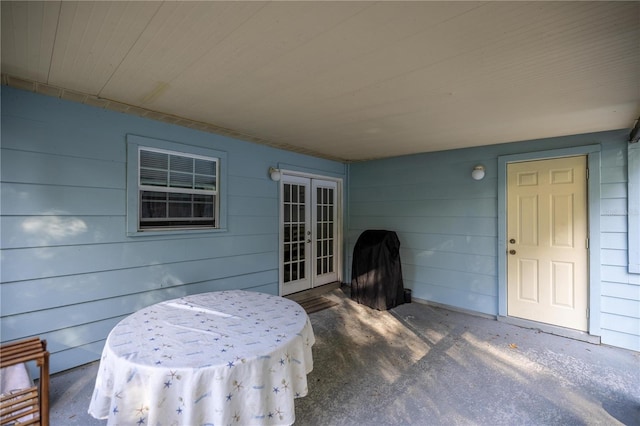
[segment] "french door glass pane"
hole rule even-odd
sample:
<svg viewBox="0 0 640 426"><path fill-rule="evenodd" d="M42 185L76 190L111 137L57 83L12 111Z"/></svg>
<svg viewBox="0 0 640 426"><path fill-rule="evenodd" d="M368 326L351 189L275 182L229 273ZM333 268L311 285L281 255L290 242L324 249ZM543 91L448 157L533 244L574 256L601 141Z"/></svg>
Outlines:
<svg viewBox="0 0 640 426"><path fill-rule="evenodd" d="M333 272L334 266L334 256L333 249L335 236L333 235L334 213L335 206L334 199L334 189L318 187L316 190L316 214L317 218L316 233L316 275L320 275Z"/></svg>
<svg viewBox="0 0 640 426"><path fill-rule="evenodd" d="M284 282L300 280L305 278L305 250L306 246L305 207L305 186L296 184L284 183L284 233Z"/></svg>

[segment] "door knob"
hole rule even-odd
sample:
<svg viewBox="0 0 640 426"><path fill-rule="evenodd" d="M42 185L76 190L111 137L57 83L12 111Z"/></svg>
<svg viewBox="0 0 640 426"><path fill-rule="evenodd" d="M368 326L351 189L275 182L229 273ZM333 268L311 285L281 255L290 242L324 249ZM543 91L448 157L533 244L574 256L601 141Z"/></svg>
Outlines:
<svg viewBox="0 0 640 426"><path fill-rule="evenodd" d="M516 243L516 240L512 238L512 239L509 240L509 243L514 244Z"/></svg>
<svg viewBox="0 0 640 426"><path fill-rule="evenodd" d="M311 239L307 239L306 242L307 243L311 243Z"/></svg>
<svg viewBox="0 0 640 426"><path fill-rule="evenodd" d="M516 250L512 250L514 249L510 250L509 249L509 254L514 255L516 254Z"/></svg>

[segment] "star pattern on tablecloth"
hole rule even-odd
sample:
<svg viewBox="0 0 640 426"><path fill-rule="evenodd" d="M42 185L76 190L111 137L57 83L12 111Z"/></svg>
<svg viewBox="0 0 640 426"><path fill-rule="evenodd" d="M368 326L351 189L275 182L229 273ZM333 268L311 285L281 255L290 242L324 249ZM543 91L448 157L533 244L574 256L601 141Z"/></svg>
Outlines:
<svg viewBox="0 0 640 426"><path fill-rule="evenodd" d="M281 409L279 408L275 410L275 415L277 415L281 421L283 417L282 415L283 413Z"/></svg>
<svg viewBox="0 0 640 426"><path fill-rule="evenodd" d="M148 412L148 407L146 407L143 405L142 404L139 408L135 409L135 412L142 416L147 410Z"/></svg>
<svg viewBox="0 0 640 426"><path fill-rule="evenodd" d="M139 352L146 355L146 365L155 365L164 370L165 375L159 383L163 389L162 396L132 410L133 401L128 391L126 402L110 408L109 415L116 424L146 425L153 423L162 426L165 422L182 423L185 413L200 410L212 402L198 402L206 397L215 397L211 387L198 387L205 393L186 406L182 398L182 386L175 380L180 380L181 369L169 369L175 366L181 366L181 360L190 355L197 359L208 353L208 360L199 360L198 369L207 369L214 366L225 367L213 373L209 382L223 387L220 395L226 409L216 408L215 418L223 412L225 421L216 420L215 424L246 423L248 418L289 420L293 407L288 404L277 406L273 402L283 403L291 398L306 395L307 389L298 382L306 379L306 373L298 371L305 361L298 350L307 349L314 343L313 336L306 332L290 329L292 325L301 326L293 318L306 313L278 297L243 293L245 300L237 301L236 291L230 291L225 304L216 297L216 305L207 304L207 299L200 299L198 304L188 302L191 296L187 296L174 303L195 310L181 309L167 318L162 309L157 312L145 312L144 321L132 322L126 324L138 334L139 347L127 348L127 353L137 357ZM259 393L271 406L260 416L248 415L243 406L246 397ZM240 380L238 374L244 374L244 366L257 361L263 363L263 371L270 376L250 381ZM300 336L302 344L294 351L278 350L284 342L292 342L291 337ZM246 348L257 344L264 348L263 355L244 357ZM132 373L137 383L144 378L142 370L136 369ZM118 345L127 345L132 338L122 334ZM157 409L161 409L165 406L163 416L151 415ZM184 347L197 348L197 351L184 351ZM226 319L224 328L220 326L220 318ZM129 391L125 383L118 383L124 390ZM209 315L210 310L216 314L215 319ZM310 329L308 318L304 328ZM127 416L120 412L126 408ZM250 392L246 389L260 389ZM259 306L269 306L265 310Z"/></svg>

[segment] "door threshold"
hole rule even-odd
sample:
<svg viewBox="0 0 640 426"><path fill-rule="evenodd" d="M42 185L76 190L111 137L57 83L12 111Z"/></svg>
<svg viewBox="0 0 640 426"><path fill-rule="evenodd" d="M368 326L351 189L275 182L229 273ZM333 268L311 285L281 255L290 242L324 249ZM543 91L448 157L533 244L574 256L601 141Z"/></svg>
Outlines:
<svg viewBox="0 0 640 426"><path fill-rule="evenodd" d="M599 336L592 335L587 332L571 329L553 325L530 320L507 316L497 316L496 320L524 328L532 329L536 329L542 332L585 342L598 345L601 345L601 337Z"/></svg>
<svg viewBox="0 0 640 426"><path fill-rule="evenodd" d="M297 302L322 295L331 291L335 289L340 288L341 284L339 281L334 282L326 284L316 287L298 292L282 296L286 298Z"/></svg>

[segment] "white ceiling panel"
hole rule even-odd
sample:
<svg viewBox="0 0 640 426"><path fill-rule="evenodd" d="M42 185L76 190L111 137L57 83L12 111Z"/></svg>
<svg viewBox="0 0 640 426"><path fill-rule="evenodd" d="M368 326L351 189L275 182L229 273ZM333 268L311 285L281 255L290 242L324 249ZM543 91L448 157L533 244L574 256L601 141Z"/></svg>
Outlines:
<svg viewBox="0 0 640 426"><path fill-rule="evenodd" d="M71 2L63 1L61 7L58 28L55 39L55 45L48 82L53 85L91 94L99 94L103 86L107 83L128 53L160 6L159 2Z"/></svg>
<svg viewBox="0 0 640 426"><path fill-rule="evenodd" d="M139 40L132 46L131 50L101 95L108 98L122 100L126 103L163 111L161 97L167 96L168 92L181 92L190 88L200 91L201 81L192 80L187 83L187 87L179 88L174 84L177 78L198 64L204 56L227 38L248 19L262 9L265 5L258 2L168 2L163 4L153 21L145 29ZM190 105L189 96L185 93L178 96L180 100L169 107L169 111L177 115L185 115L180 108L184 105Z"/></svg>
<svg viewBox="0 0 640 426"><path fill-rule="evenodd" d="M2 74L15 77L101 97L107 107L140 114L141 108L157 112L148 116L182 124L196 122L199 128L236 132L263 143L348 161L631 127L640 113L640 2L403 2L315 2L61 2L2 2ZM96 105L97 100L73 95Z"/></svg>
<svg viewBox="0 0 640 426"><path fill-rule="evenodd" d="M203 119L209 114L215 114L220 125L226 126L237 123L239 108L247 102L251 102L257 97L268 96L268 92L274 85L274 80L262 77L260 71L263 67L273 64L284 72L296 62L287 61L287 55L290 51L304 47L312 40L320 34L330 31L342 21L366 8L366 4L357 2L348 2L329 5L324 3L286 2L275 2L267 5L226 38L214 46L195 64L174 80L173 85L180 88L175 95L180 97L187 93L189 102L182 106L196 117ZM175 99L164 98L164 107L175 104ZM210 98L225 99L225 102L211 104ZM279 87L286 87L289 83L281 80ZM226 115L233 118L228 123L225 119ZM306 83L310 83L307 74ZM195 86L192 82L199 82Z"/></svg>
<svg viewBox="0 0 640 426"><path fill-rule="evenodd" d="M2 72L32 80L43 82L47 81L49 72L57 25L60 6L60 2L12 2L2 1L1 6L1 42L2 54L1 58Z"/></svg>

